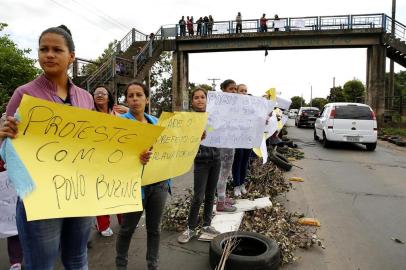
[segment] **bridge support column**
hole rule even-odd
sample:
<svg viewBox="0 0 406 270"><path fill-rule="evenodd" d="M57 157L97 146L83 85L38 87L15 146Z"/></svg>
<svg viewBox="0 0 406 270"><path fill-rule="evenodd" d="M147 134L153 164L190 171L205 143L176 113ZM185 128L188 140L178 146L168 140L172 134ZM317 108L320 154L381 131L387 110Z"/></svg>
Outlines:
<svg viewBox="0 0 406 270"><path fill-rule="evenodd" d="M188 78L189 72L189 68L188 53L180 51L175 51L173 54L172 67L173 71L172 84L172 107L173 111L185 111L189 109L189 90L188 92L189 84Z"/></svg>
<svg viewBox="0 0 406 270"><path fill-rule="evenodd" d="M381 45L374 45L367 48L367 68L366 91L366 103L372 107L375 112L379 127L382 126L384 118L385 102L385 79L386 57L386 50L385 46Z"/></svg>

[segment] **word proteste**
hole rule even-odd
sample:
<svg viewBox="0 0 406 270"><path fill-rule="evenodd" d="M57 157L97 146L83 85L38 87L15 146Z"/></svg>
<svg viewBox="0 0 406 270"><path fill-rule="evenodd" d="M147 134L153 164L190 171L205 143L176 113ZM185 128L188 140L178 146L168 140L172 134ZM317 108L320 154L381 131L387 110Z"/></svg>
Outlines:
<svg viewBox="0 0 406 270"><path fill-rule="evenodd" d="M60 138L69 138L73 140L77 139L82 140L92 138L92 142L110 142L115 141L122 144L126 143L130 140L135 139L137 135L128 131L128 129L121 127L108 127L104 125L95 125L89 121L85 120L67 121L62 116L58 115L50 108L46 106L35 106L28 111L28 121L23 129L22 135L29 135L29 131L34 128L39 129L41 135L53 135Z"/></svg>

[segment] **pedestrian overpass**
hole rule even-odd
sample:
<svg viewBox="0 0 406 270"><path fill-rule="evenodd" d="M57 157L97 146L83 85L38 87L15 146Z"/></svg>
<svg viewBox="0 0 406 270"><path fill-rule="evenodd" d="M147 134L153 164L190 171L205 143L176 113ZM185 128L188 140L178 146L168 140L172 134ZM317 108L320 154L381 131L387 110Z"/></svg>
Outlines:
<svg viewBox="0 0 406 270"><path fill-rule="evenodd" d="M366 102L375 110L378 121L382 121L385 108L385 78L386 56L406 68L406 26L383 13L381 14L364 14L337 16L320 16L281 18L277 21L273 19L268 19L268 32L259 32L259 19L242 21L242 33L235 33L236 21L217 21L213 23L213 31L211 35L185 35L180 36L179 25L166 25L161 27L152 37L133 28L115 47L115 53L92 74L86 77L80 75L82 66L90 62L78 57L73 66L72 76L79 85L90 91L100 84L108 84L117 97L118 89L133 79L144 81L149 85L149 72L154 63L158 60L163 51L173 51L173 78L172 101L174 110L187 110L189 106L189 85L188 76L189 70L188 57L189 53L202 53L231 51L272 50L337 48L367 48ZM116 72L116 63L124 66L125 72ZM391 34L392 23L395 27L395 33ZM274 23L279 28L276 32L273 27ZM195 32L198 25L194 24ZM141 51L136 50L141 47Z"/></svg>

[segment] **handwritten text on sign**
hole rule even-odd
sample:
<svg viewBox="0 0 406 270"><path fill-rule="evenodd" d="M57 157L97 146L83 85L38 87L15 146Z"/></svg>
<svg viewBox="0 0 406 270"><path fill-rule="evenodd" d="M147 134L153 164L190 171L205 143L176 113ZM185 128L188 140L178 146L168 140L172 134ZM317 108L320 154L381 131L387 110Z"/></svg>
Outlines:
<svg viewBox="0 0 406 270"><path fill-rule="evenodd" d="M166 128L159 137L153 148L153 154L149 162L146 166L142 179L142 185L147 185L181 175L189 171L199 148L201 138L207 122L207 113L181 112L172 113L164 112L159 119L158 125Z"/></svg>
<svg viewBox="0 0 406 270"><path fill-rule="evenodd" d="M139 160L139 155L153 144L164 128L132 121L96 112L53 103L28 96L24 96L19 109L20 120L18 137L12 141L17 152L36 185L36 189L23 200L29 220L65 217L90 216L137 211L142 209L141 196L140 190L142 166Z"/></svg>
<svg viewBox="0 0 406 270"><path fill-rule="evenodd" d="M260 147L265 126L269 114L273 109L276 102L260 97L256 97L245 95L234 94L221 92L209 91L208 96L207 106L206 110L209 114L207 133L207 137L201 144L208 146L226 148L247 148Z"/></svg>
<svg viewBox="0 0 406 270"><path fill-rule="evenodd" d="M10 183L6 171L2 171L4 172L0 172L0 238L4 238L18 234L16 226L16 211L17 195L14 189Z"/></svg>

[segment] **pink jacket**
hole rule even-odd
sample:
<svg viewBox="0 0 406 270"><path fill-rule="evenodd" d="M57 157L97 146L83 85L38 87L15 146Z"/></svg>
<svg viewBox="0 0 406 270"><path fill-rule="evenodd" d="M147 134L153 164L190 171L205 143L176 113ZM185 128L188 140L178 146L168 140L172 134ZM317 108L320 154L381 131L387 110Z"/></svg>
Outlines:
<svg viewBox="0 0 406 270"><path fill-rule="evenodd" d="M44 75L40 75L39 77L28 83L24 85L17 88L11 98L7 106L6 112L7 116L14 116L15 113L21 101L24 94L50 101L58 103L63 103L61 99L56 95L56 85L51 81ZM70 90L69 88L70 100L73 106L78 107L86 109L93 110L94 108L94 104L93 97L86 91L80 88L73 84L73 82L69 80Z"/></svg>

